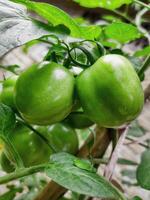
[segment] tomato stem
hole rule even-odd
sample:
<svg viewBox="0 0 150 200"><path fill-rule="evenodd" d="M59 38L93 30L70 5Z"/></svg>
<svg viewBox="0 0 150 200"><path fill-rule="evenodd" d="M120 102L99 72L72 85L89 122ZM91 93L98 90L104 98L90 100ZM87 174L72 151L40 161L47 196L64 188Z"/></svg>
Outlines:
<svg viewBox="0 0 150 200"><path fill-rule="evenodd" d="M12 72L10 73L17 75L19 74L17 73L16 72L11 70L7 67L5 67L1 65L0 64L0 69L2 69L8 72Z"/></svg>
<svg viewBox="0 0 150 200"><path fill-rule="evenodd" d="M47 166L47 164L40 164L42 165L38 165L27 168L23 168L16 170L16 171L5 176L0 177L0 184L3 184L13 180L15 180L19 178L20 178L36 173L44 170Z"/></svg>
<svg viewBox="0 0 150 200"><path fill-rule="evenodd" d="M48 138L46 138L38 131L30 125L27 123L21 120L17 120L20 121L22 123L36 134L50 147L53 151L55 154L56 152L56 151L53 147L49 142L47 139Z"/></svg>
<svg viewBox="0 0 150 200"><path fill-rule="evenodd" d="M8 148L8 150L10 154L14 160L17 168L23 168L24 166L23 162L19 154L16 149L12 143L9 139L8 137L4 137L3 135L2 140L4 141Z"/></svg>
<svg viewBox="0 0 150 200"><path fill-rule="evenodd" d="M150 5L146 4L143 2L138 0L134 0L134 2L144 7L149 9L150 11Z"/></svg>
<svg viewBox="0 0 150 200"><path fill-rule="evenodd" d="M148 56L146 57L148 58L146 58L144 63L138 73L139 77L141 75L146 71L150 64L150 55Z"/></svg>

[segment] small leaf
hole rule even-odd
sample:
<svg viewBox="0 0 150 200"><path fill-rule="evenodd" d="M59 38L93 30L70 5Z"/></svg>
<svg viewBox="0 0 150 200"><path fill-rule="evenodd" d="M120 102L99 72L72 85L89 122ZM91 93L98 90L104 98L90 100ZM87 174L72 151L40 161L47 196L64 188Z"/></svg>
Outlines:
<svg viewBox="0 0 150 200"><path fill-rule="evenodd" d="M133 169L125 169L121 171L122 176L129 177L131 180L136 179L136 171Z"/></svg>
<svg viewBox="0 0 150 200"><path fill-rule="evenodd" d="M150 53L150 46L148 46L144 48L135 52L134 56L139 57L144 56L148 56Z"/></svg>
<svg viewBox="0 0 150 200"><path fill-rule="evenodd" d="M113 1L107 0L73 0L78 3L82 6L90 8L100 7L112 10L117 8L123 5L124 4L129 4L133 1L131 0L111 0Z"/></svg>
<svg viewBox="0 0 150 200"><path fill-rule="evenodd" d="M20 67L19 65L12 65L4 66L0 65L0 69L1 68L7 71L11 72L15 74L17 74L17 69L21 68Z"/></svg>
<svg viewBox="0 0 150 200"><path fill-rule="evenodd" d="M15 115L11 108L1 103L0 104L0 134L1 136L4 135L6 136L13 129L15 125Z"/></svg>
<svg viewBox="0 0 150 200"><path fill-rule="evenodd" d="M145 189L150 190L150 149L147 150L143 153L141 158L141 162L138 167L137 170L137 179L138 183L141 187Z"/></svg>
<svg viewBox="0 0 150 200"><path fill-rule="evenodd" d="M145 133L144 129L141 127L140 126L136 120L132 122L129 129L128 134L128 135L136 137L140 137L144 135Z"/></svg>
<svg viewBox="0 0 150 200"><path fill-rule="evenodd" d="M86 171L96 172L96 169L94 168L89 160L77 159L74 160L74 165L81 169L88 170Z"/></svg>
<svg viewBox="0 0 150 200"><path fill-rule="evenodd" d="M127 165L134 166L139 165L137 163L131 160L126 159L122 158L119 158L117 162L118 164Z"/></svg>
<svg viewBox="0 0 150 200"><path fill-rule="evenodd" d="M142 200L142 198L138 196L136 196L131 199L133 200Z"/></svg>
<svg viewBox="0 0 150 200"><path fill-rule="evenodd" d="M134 26L133 25L121 22L113 22L113 23L105 27L104 32L105 30L105 34L107 38L116 40L121 43L126 43L136 39L140 37L141 37L141 35L137 28Z"/></svg>
<svg viewBox="0 0 150 200"><path fill-rule="evenodd" d="M59 153L57 154L53 154L51 157L51 162L52 162L46 170L47 175L53 180L57 183L70 190L77 193L86 195L94 197L109 198L121 200L125 199L120 191L102 177L91 171L84 170L74 165L74 162L77 158L75 156L65 153Z"/></svg>

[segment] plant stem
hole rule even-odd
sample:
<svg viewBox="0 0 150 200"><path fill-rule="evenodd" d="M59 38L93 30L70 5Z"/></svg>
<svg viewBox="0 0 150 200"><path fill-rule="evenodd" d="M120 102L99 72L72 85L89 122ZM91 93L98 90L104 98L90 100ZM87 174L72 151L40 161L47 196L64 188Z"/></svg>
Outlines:
<svg viewBox="0 0 150 200"><path fill-rule="evenodd" d="M19 178L20 178L36 173L44 170L47 165L48 164L43 164L39 165L33 166L29 168L23 168L16 170L16 171L5 176L0 177L0 184L3 184L13 180L15 180Z"/></svg>
<svg viewBox="0 0 150 200"><path fill-rule="evenodd" d="M102 158L96 158L98 159L95 158L91 161L93 161L93 164L108 164L109 159L105 158L106 159Z"/></svg>
<svg viewBox="0 0 150 200"><path fill-rule="evenodd" d="M11 72L13 74L17 75L19 74L9 69L8 68L1 65L0 64L0 69L2 69L6 71Z"/></svg>
<svg viewBox="0 0 150 200"><path fill-rule="evenodd" d="M116 14L125 20L131 23L131 24L135 25L134 21L129 17L125 14L124 14L117 10L112 10L112 12Z"/></svg>
<svg viewBox="0 0 150 200"><path fill-rule="evenodd" d="M139 77L141 75L146 71L150 64L150 55L148 56L146 57L148 58L146 58L144 63L138 73Z"/></svg>
<svg viewBox="0 0 150 200"><path fill-rule="evenodd" d="M17 168L23 168L24 166L23 162L19 154L12 143L9 139L10 138L6 137L2 136L2 139L7 146L8 150L10 154L14 160Z"/></svg>
<svg viewBox="0 0 150 200"><path fill-rule="evenodd" d="M150 11L150 5L146 4L143 2L138 0L134 0L134 2L138 4L143 6L144 7L148 8Z"/></svg>
<svg viewBox="0 0 150 200"><path fill-rule="evenodd" d="M50 147L53 151L55 154L56 152L56 151L53 147L49 142L47 138L46 138L38 131L29 124L24 121L21 120L23 120L21 116L20 115L19 113L18 115L21 119L20 121L18 118L18 121L22 123L36 134Z"/></svg>
<svg viewBox="0 0 150 200"><path fill-rule="evenodd" d="M136 143L145 148L149 148L149 146L143 143L139 142ZM132 141L132 142L136 142L137 141L132 138L128 136L127 135L126 139Z"/></svg>

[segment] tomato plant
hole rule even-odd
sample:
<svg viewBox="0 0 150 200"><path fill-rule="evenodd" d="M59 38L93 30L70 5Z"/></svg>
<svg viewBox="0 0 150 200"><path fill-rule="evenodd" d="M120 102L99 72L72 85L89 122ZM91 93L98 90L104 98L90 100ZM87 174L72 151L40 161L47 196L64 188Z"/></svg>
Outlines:
<svg viewBox="0 0 150 200"><path fill-rule="evenodd" d="M150 6L146 1L133 0L113 1L74 0L70 1L70 14L72 9L77 17L72 17L61 9L62 5L55 6L49 3L26 0L0 0L0 86L0 138L2 142L0 156L1 169L8 174L0 177L0 184L5 184L7 191L0 198L10 200L31 200L35 199L42 200L58 200L62 199L79 200L93 199L93 198L122 200L129 199L141 199L139 195L140 187L135 191L135 197L131 197L130 189L135 186L140 186L146 190L150 189L149 172L150 168L149 155L149 137L145 135L147 131L138 116L146 110L150 94L148 88L144 91L146 72L150 64L150 50L149 21L148 14ZM126 154L129 149L129 145L134 145L138 153L129 158ZM123 158L118 153L123 145L125 150ZM103 174L96 173L103 164ZM19 184L12 182L12 186L6 184L17 179ZM122 169L119 165L127 165L126 169ZM138 147L146 148L143 153ZM70 189L69 198L65 193ZM63 5L68 6L67 1L63 1ZM32 59L32 64L28 64L28 59ZM121 170L121 178L117 173ZM52 180L48 183L47 176ZM142 198L146 200L144 193ZM40 54L36 53L39 48ZM130 177L125 180L124 176ZM114 170L116 166L120 169ZM123 190L125 184L127 189ZM18 47L16 51L11 51ZM132 165L132 169L127 167ZM15 55L15 59L11 58Z"/></svg>

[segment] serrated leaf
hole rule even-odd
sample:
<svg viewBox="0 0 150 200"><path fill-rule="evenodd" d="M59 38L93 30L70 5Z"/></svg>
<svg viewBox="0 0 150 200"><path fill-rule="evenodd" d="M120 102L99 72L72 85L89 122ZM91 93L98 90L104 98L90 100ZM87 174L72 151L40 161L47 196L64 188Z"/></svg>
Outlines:
<svg viewBox="0 0 150 200"><path fill-rule="evenodd" d="M75 156L65 153L59 153L51 156L51 160L52 164L46 170L47 175L51 178L57 183L70 190L74 192L94 197L109 198L121 200L121 199L125 199L120 191L113 186L112 184L107 181L102 177L91 171L84 170L74 165L74 162L77 158Z"/></svg>
<svg viewBox="0 0 150 200"><path fill-rule="evenodd" d="M54 26L62 24L66 26L71 32L71 36L79 38L92 39L98 38L101 33L101 29L100 27L95 25L89 26L81 26L78 24L77 24L75 20L65 12L62 10L50 4L45 3L41 3L27 0L12 0L15 2L24 4L28 9L33 11L37 13L37 14L45 19L50 23L54 25Z"/></svg>
<svg viewBox="0 0 150 200"><path fill-rule="evenodd" d="M0 104L0 134L1 136L5 134L5 135L7 134L14 128L15 124L15 115L11 108L1 103Z"/></svg>
<svg viewBox="0 0 150 200"><path fill-rule="evenodd" d="M141 161L137 169L137 179L138 183L141 187L145 189L150 190L150 149L147 150L142 154Z"/></svg>
<svg viewBox="0 0 150 200"><path fill-rule="evenodd" d="M55 35L53 34L60 36L62 33L59 27L53 27L45 25L45 24L35 20L32 20L29 16L25 7L21 5L12 2L8 0L0 0L0 57L1 57L12 49L22 45L32 40L37 39L45 35Z"/></svg>
<svg viewBox="0 0 150 200"><path fill-rule="evenodd" d="M117 8L123 5L124 4L129 4L133 1L131 0L111 0L113 1L107 0L74 0L75 2L80 4L82 6L90 8L100 7L112 10Z"/></svg>
<svg viewBox="0 0 150 200"><path fill-rule="evenodd" d="M134 26L133 25L121 22L113 22L113 23L105 27L104 31L107 38L109 39L113 39L121 43L126 43L136 39L140 37L141 37L141 35L137 28Z"/></svg>

